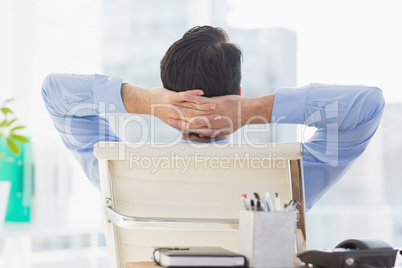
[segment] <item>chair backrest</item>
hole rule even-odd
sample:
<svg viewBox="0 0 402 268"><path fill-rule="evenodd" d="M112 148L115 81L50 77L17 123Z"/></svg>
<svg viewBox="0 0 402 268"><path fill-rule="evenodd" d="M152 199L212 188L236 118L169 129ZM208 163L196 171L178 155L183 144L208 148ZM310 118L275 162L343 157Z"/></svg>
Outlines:
<svg viewBox="0 0 402 268"><path fill-rule="evenodd" d="M95 147L94 152L99 161L102 197L105 205L106 239L109 256L110 267L124 267L126 262L150 260L152 246L219 246L238 252L238 224L239 212L243 207L240 196L245 193L251 194L257 191L261 196L267 191L272 195L279 193L284 204L293 198L301 202L298 225L298 251L305 249L305 229L304 188L303 184L301 143L284 143L257 145L235 144L140 144L100 142Z"/></svg>

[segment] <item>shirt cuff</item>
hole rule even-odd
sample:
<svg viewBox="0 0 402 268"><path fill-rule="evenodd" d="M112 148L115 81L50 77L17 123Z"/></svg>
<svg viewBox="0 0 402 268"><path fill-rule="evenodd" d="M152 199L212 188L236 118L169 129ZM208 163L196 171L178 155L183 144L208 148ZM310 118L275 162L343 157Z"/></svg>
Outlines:
<svg viewBox="0 0 402 268"><path fill-rule="evenodd" d="M309 86L305 86L297 88L281 88L276 91L275 96L271 119L271 123L294 124L304 124L305 120L305 109L307 102Z"/></svg>
<svg viewBox="0 0 402 268"><path fill-rule="evenodd" d="M108 113L128 113L124 105L121 95L121 88L123 81L121 78L115 77L109 77L101 75L96 74L94 80L94 90L93 88L95 102L97 105L97 109L99 114Z"/></svg>

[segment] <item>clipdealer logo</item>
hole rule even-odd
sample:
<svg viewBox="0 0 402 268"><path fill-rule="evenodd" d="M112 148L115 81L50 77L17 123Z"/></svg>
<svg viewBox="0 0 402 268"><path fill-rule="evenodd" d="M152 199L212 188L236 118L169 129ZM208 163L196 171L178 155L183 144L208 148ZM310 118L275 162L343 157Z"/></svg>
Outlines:
<svg viewBox="0 0 402 268"><path fill-rule="evenodd" d="M339 144L338 133L339 135L339 105L338 100L317 108L312 106L306 106L306 116L305 125L318 128L310 141L305 140L304 131L307 127L302 127L301 138L303 143L304 152L310 154L317 159L334 167L338 166L339 162L338 156ZM106 114L114 111L116 107L112 104L106 105L105 101L96 104L90 103L81 103L74 106L70 109L64 120L64 130L61 134L66 136L66 141L76 148L86 148L90 142L86 138L87 135L81 135L73 131L73 122L75 117L84 117L88 115L93 115L95 110L100 114ZM119 129L126 129L128 125L133 122L140 125L142 133L140 142L125 145L131 148L138 148L149 142L153 144L154 135L152 135L155 130L155 119L152 119L150 123L141 118L135 117L126 117L122 115L118 115L115 120ZM100 118L96 123L99 125L98 140L103 141L109 140L111 135L115 136L113 130L104 118ZM237 143L219 144L212 144L209 145L219 148L227 146L233 147ZM272 118L272 125L280 123L279 121L286 119L286 116L281 116L276 119ZM119 147L119 157L125 157L126 147ZM164 147L169 147L180 142L180 136L173 142L168 144L164 144ZM258 147L263 147L267 144L254 144L246 140L246 143ZM275 141L276 130L273 126L272 133ZM225 168L226 164L221 163L221 168ZM158 105L152 108L160 107L165 105ZM147 138L151 135L151 141ZM210 162L218 161L213 159ZM319 135L319 140L315 138ZM158 143L157 147L162 146ZM242 113L239 107L239 113ZM230 126L233 128L233 122ZM151 133L148 132L151 127ZM248 133L244 133L246 137ZM116 137L115 141L119 140Z"/></svg>
<svg viewBox="0 0 402 268"><path fill-rule="evenodd" d="M125 143L125 146L132 149L139 148L148 143L154 148L168 148L174 145L181 142L181 135L177 135L171 142L163 144L156 143L157 137L156 132L160 130L157 123L158 119L154 116L150 116L149 121L140 116L129 116L122 114L112 114L116 109L114 104L107 105L105 101L96 103L80 103L72 106L64 119L64 128L61 135L64 135L67 142L72 146L78 148L86 148L91 141L87 140L88 135L80 135L81 131L77 130L77 126L76 122L80 117L85 122L89 124L98 124L98 141L121 141L117 137L111 125L113 125L119 132L127 135L127 130L134 125L136 126L136 137L141 138L137 141L132 143ZM205 143L205 146L213 147L223 149L229 147L239 146L243 143L249 144L255 148L265 148L268 144L260 143L253 143L249 136L254 133L265 132L271 132L269 122L266 120L264 129L257 129L241 128L236 141L228 143ZM233 122L230 117L224 116L221 118L227 122L228 127L220 130L231 134L238 129L237 123ZM171 106L164 104L153 104L151 107L151 115L155 115L155 109L162 108L168 108ZM125 156L125 147L119 145L119 156ZM259 116L254 116L249 119L247 123L257 119L263 122L263 118ZM241 106L238 102L237 118L241 118ZM212 127L209 121L205 118L200 117L199 120L204 120L208 128ZM186 116L179 110L179 118L185 122ZM187 143L191 146L197 147L203 147L199 144ZM98 119L93 115L99 114ZM91 118L86 119L84 118L91 115ZM108 114L108 119L103 117Z"/></svg>

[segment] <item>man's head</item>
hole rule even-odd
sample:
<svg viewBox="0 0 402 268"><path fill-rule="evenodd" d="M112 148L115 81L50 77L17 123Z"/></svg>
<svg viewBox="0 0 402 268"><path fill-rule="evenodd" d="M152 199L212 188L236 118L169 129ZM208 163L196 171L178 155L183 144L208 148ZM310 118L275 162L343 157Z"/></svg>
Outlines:
<svg viewBox="0 0 402 268"><path fill-rule="evenodd" d="M228 42L228 37L224 30L208 26L197 27L188 30L181 39L172 44L161 61L161 79L164 87L177 92L193 89L202 89L204 92L204 96L210 97L217 96L239 94L241 75L241 63L242 53L238 46Z"/></svg>

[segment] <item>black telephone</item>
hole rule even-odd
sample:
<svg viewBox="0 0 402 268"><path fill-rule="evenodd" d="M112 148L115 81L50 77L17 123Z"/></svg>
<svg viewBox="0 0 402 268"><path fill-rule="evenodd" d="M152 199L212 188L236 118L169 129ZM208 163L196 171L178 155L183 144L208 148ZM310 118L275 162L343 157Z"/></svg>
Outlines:
<svg viewBox="0 0 402 268"><path fill-rule="evenodd" d="M310 250L297 254L300 260L307 264L312 264L319 267L330 268L350 268L365 267L369 268L380 267L394 267L398 250L394 249L384 241L375 239L366 239L362 240L350 239L351 240L346 240L337 245L334 249L327 251Z"/></svg>

